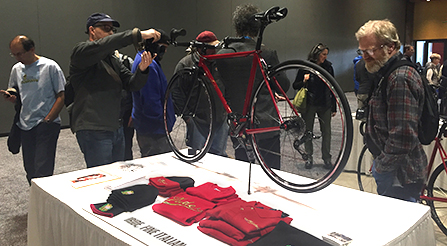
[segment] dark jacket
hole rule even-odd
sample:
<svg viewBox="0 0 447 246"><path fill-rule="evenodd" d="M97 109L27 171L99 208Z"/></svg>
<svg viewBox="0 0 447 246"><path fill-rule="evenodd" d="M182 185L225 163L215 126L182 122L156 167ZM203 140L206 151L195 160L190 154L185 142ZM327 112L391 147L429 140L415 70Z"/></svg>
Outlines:
<svg viewBox="0 0 447 246"><path fill-rule="evenodd" d="M217 67L223 79L226 90L226 97L230 106L233 111L241 114L243 109L248 83L250 75L250 70L252 65L253 57L238 58L229 58L216 60ZM236 52L251 51L255 49L256 43L253 39L246 39L245 42L241 42L230 44L230 49L222 49L219 54ZM261 47L262 51L261 55L265 60L268 65L274 66L280 63L279 62L276 51ZM276 76L283 90L287 92L290 86L290 82L285 75ZM256 75L255 83L253 88L256 89L258 85L262 82L263 78L258 67ZM265 101L271 105L270 95L266 95ZM275 115L276 113L274 108L271 106L267 113L269 112Z"/></svg>
<svg viewBox="0 0 447 246"><path fill-rule="evenodd" d="M365 63L363 59L361 59L356 65L355 70L356 68L356 78L359 83L359 87L358 92L360 94L370 94L371 90L374 88L373 83L375 74L372 74L367 71L365 67Z"/></svg>
<svg viewBox="0 0 447 246"><path fill-rule="evenodd" d="M327 108L331 107L332 112L336 112L336 101L328 87L323 81L313 74L310 74L310 78L307 82L307 87L308 91L307 98L307 103L311 105L316 106L327 107ZM293 88L297 90L301 89L304 85L303 79L306 73L302 70L300 70L297 75L295 80L293 84ZM333 76L334 76L334 71L332 65L333 64L326 59L320 66Z"/></svg>
<svg viewBox="0 0 447 246"><path fill-rule="evenodd" d="M167 85L167 80L159 62L157 58L149 65L150 73L147 80L147 82L144 87L140 90L132 93L133 101L133 110L132 115L134 127L138 133L143 135L154 134L163 135L165 134L164 115L164 102ZM167 114L168 128L170 132L175 121L174 113L171 101L168 101ZM134 72L139 69L138 66L141 61L141 51L136 55L132 70Z"/></svg>
<svg viewBox="0 0 447 246"><path fill-rule="evenodd" d="M115 131L121 126L120 117L120 105L123 89L132 91L136 91L142 88L146 82L148 73L148 68L144 73L139 70L134 74L121 63L117 57L113 55L114 51L125 47L141 40L141 34L138 29L134 29L105 37L95 41L87 41L79 43L73 48L70 64L70 82L73 86L75 94L74 101L71 113L71 128L74 133L80 130L96 130ZM107 63L118 74L121 81L117 81L112 75L108 73L104 63Z"/></svg>
<svg viewBox="0 0 447 246"><path fill-rule="evenodd" d="M178 63L175 68L174 74L182 69L187 68L197 67L197 64L199 60L196 53L192 53L182 58ZM211 94L214 100L216 107L216 116L215 114L217 125L218 125L227 119L227 115L225 110L217 94L213 88ZM208 63L208 67L219 88L225 97L226 92L225 91L225 87L223 83L219 73L217 70L215 62L211 61L213 62ZM185 91L190 89L190 80L193 79L189 76L185 75L183 78L184 80L182 84L183 88L178 88ZM202 103L204 104L199 104L198 110L201 110L200 106L206 105L206 103ZM201 111L207 112L206 107ZM210 83L210 88L212 87Z"/></svg>
<svg viewBox="0 0 447 246"><path fill-rule="evenodd" d="M369 115L368 115L365 134L368 148L375 157L375 168L379 173L395 171L398 178L402 184L406 184L419 182L425 179L426 175L427 158L423 148L418 138L418 127L423 108L425 94L421 78L417 71L413 67L407 66L400 66L389 74L389 76L383 80L386 85L386 90L382 90L380 86L373 91L369 104ZM402 54L398 53L391 57L377 73L381 78L397 61L402 59ZM386 95L381 94L385 91Z"/></svg>
<svg viewBox="0 0 447 246"><path fill-rule="evenodd" d="M237 114L242 114L250 75L251 68L253 61L253 57L249 56L249 57L221 59L216 60L217 67L223 79L226 90L226 98L233 112ZM264 87L258 95L258 101L256 105L256 116L259 122L257 127L268 127L276 125L279 121L276 110L273 104L268 90ZM224 49L218 52L220 54L225 53L249 51L255 50L256 42L251 39L246 39L245 42L234 43L230 44L230 49ZM262 52L261 55L269 66L274 66L280 64L276 52L276 51L261 47ZM275 77L284 91L287 92L291 84L285 74L279 72ZM257 89L259 84L263 81L263 77L258 66L252 93ZM278 132L274 132L259 135L257 139L264 138L270 138L277 137ZM275 90L274 85L271 89Z"/></svg>

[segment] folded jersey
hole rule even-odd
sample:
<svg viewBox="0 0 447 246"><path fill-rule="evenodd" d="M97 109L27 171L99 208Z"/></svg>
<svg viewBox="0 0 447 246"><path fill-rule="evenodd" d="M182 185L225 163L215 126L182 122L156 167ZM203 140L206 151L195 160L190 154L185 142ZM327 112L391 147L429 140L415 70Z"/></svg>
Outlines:
<svg viewBox="0 0 447 246"><path fill-rule="evenodd" d="M169 177L164 177L160 177L150 178L149 180L149 184L155 187L159 190L159 195L164 197L168 197L173 196L181 192L184 192L185 189L189 187L193 187L194 185L194 181L192 178L188 177L175 177L177 176Z"/></svg>
<svg viewBox="0 0 447 246"><path fill-rule="evenodd" d="M221 231L210 228L204 227L198 227L199 230L205 234L206 234L221 241L233 246L243 246L247 245L256 241L259 237L242 240L237 240L221 232Z"/></svg>
<svg viewBox="0 0 447 246"><path fill-rule="evenodd" d="M152 186L148 185L137 185L119 189L113 190L109 196L106 203L91 204L90 207L94 213L104 216L111 217L115 216L123 212L131 212L154 203L154 202L158 195L158 189Z"/></svg>
<svg viewBox="0 0 447 246"><path fill-rule="evenodd" d="M162 203L153 205L152 207L155 212L167 217L183 225L190 225L201 220L206 215L206 211L215 207L216 205L213 203L198 197L189 195L185 191L167 199Z"/></svg>
<svg viewBox="0 0 447 246"><path fill-rule="evenodd" d="M216 184L209 182L203 184L196 187L191 187L186 189L186 192L190 195L196 196L206 200L210 201L219 205L238 200L240 200L233 187L228 187L224 188L219 186Z"/></svg>
<svg viewBox="0 0 447 246"><path fill-rule="evenodd" d="M259 202L251 201L253 202L248 202L240 200L226 204L221 205L207 212L207 216L213 219L217 219L222 220L235 227L245 234L250 235L272 226L276 226L281 220L288 224L293 220L280 210L273 209Z"/></svg>

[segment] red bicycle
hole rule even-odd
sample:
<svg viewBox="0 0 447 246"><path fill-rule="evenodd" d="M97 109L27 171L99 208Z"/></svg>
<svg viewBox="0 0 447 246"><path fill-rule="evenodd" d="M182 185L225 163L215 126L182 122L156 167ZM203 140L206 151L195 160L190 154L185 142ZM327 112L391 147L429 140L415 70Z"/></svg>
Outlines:
<svg viewBox="0 0 447 246"><path fill-rule="evenodd" d="M446 127L447 129L447 119L442 119L443 123L441 127L437 137L435 138L435 142L429 162L427 169L427 177L428 183L424 184L422 191L422 193L420 197L421 201L425 201L431 208L431 214L433 219L436 223L443 233L447 235L447 184L447 167L446 162L447 158L447 154L441 143L442 138L447 136ZM438 153L442 163L438 165L434 171L432 172L433 165L435 161L436 153Z"/></svg>
<svg viewBox="0 0 447 246"><path fill-rule="evenodd" d="M447 235L447 163L447 154L442 145L441 142L447 135L446 129L447 127L447 119L442 119L443 123L434 142L434 146L426 169L427 173L427 180L422 189L420 197L420 202L430 205L432 218L436 223L443 233ZM372 176L372 171L373 158L365 145L363 148L359 157L357 174L358 178L359 190L377 194L377 186L373 177ZM432 171L438 153L441 163ZM360 127L363 136L363 130L364 125L363 122Z"/></svg>
<svg viewBox="0 0 447 246"><path fill-rule="evenodd" d="M201 49L218 48L227 49L232 42L243 42L243 38L226 38L218 45L214 46L196 41L180 43L175 40L179 36L185 35L185 31L171 30L171 45L190 47L199 59L195 66L181 70L174 74L168 85L164 105L166 134L173 151L180 160L190 163L200 160L208 151L213 140L216 117L216 104L214 94L216 93L228 116L229 136L236 138L238 143L245 148L251 163L256 160L271 179L284 188L298 192L313 192L321 189L332 183L343 170L350 154L353 136L352 119L349 105L344 93L333 77L325 70L316 64L300 60L287 61L270 68L263 58L261 47L264 29L273 22L283 19L287 14L287 8L273 7L262 13L257 14L253 17L261 23L255 50L222 54L202 55L196 50ZM309 155L304 146L306 142L312 142L313 149L321 150L322 138L320 127L321 119L315 118L313 127L306 126L301 114L297 111L286 93L290 89L281 87L280 79L295 80L299 71L304 72L321 79L330 91L331 96L336 101L337 113L331 120L330 146L333 166L330 170L324 169L324 163L320 151L314 151L313 155L314 165L312 169L305 169L304 164ZM206 63L217 59L238 58L245 58L252 57L252 64L242 113L233 112L218 86ZM203 145L191 147L190 140L191 124L199 125L201 134L204 138ZM170 126L172 121L167 113L172 102L175 110L175 123L171 131ZM280 170L271 168L270 158L266 156L277 156L280 163ZM261 73L263 80L256 80L256 73ZM270 138L268 143L261 141ZM274 114L268 113L273 109ZM271 99L266 102L266 97Z"/></svg>

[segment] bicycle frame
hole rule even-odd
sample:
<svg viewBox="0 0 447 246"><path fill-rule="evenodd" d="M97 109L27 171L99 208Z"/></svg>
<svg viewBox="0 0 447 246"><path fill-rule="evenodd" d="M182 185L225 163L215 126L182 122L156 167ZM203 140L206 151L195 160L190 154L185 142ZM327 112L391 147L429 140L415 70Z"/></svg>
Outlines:
<svg viewBox="0 0 447 246"><path fill-rule="evenodd" d="M438 201L441 202L447 202L447 198L442 198L428 197L424 195L424 191L432 170L437 150L438 152L439 150L439 154L442 160L442 163L444 166L445 171L447 172L447 166L446 162L447 158L447 154L443 147L441 143L442 137L442 133L440 133L435 139L435 145L432 151L432 152L429 163L426 170L427 170L427 182L425 182L421 192L420 198L424 200Z"/></svg>
<svg viewBox="0 0 447 246"><path fill-rule="evenodd" d="M218 46L195 40L188 42L177 42L175 38L186 35L185 29L171 29L171 45L194 48L194 57L188 57L189 67L177 71L170 81L165 95L164 110L165 132L172 150L179 159L188 163L193 163L201 159L212 147L215 139L229 142L222 134L216 139L216 123L223 123L221 106L216 109L219 100L228 115L229 133L235 151L245 150L246 154L239 159L253 163L258 161L265 173L276 183L286 189L304 193L317 191L332 183L342 171L347 161L352 146L352 119L347 99L337 82L330 73L320 66L309 61L291 60L280 63L270 68L268 59L263 59L261 47L263 32L266 26L285 17L287 13L287 8L273 7L262 13L254 14L254 20L260 22L260 29L258 33L255 47L248 51L228 50L232 53L218 54L206 54L205 49L230 48L232 43L254 42L243 37L225 37ZM314 159L318 162L315 171L305 169L305 163L308 159L305 142L321 146L323 141L314 141L313 134L310 130L306 130L306 122L295 107L286 92L289 88L291 76L296 81L301 75L301 71L312 73L324 82L331 98L331 108L334 100L338 105L340 117L335 123L337 127L341 127L342 131L336 131L337 141L328 142L336 147L331 151L329 147L316 154ZM209 67L209 62L227 58L238 58L243 60L243 81L234 88L237 95L225 95L235 100L238 111L234 113L219 86L221 81L216 81L212 73L214 68ZM280 170L286 173L300 174L308 178L302 181L287 180L288 175L283 177L283 173L277 173L273 170ZM170 128L170 99L174 105L174 127ZM198 131L201 136L197 135L198 141L194 142L195 123L200 123L202 132ZM222 77L236 77L240 74L231 74L231 70ZM335 165L323 159L323 154L326 159L335 157ZM319 171L323 168L327 169L328 163L332 167L327 171ZM326 158L327 151L331 156ZM197 99L189 100L197 95ZM186 79L188 83L181 83ZM319 165L324 162L325 167ZM230 64L226 64L230 70ZM243 96L245 101L241 102Z"/></svg>
<svg viewBox="0 0 447 246"><path fill-rule="evenodd" d="M197 52L199 56L199 61L198 66L204 70L206 77L210 80L212 85L225 109L228 114L232 114L232 111L208 68L205 63L206 60L213 60L229 58L233 58L253 56L252 66L251 67L249 80L246 93L242 115L243 117L238 121L233 121L233 125L236 126L241 122L246 122L251 100L255 80L256 70L259 66L261 72L264 80L269 91L270 97L274 105L281 124L282 125L284 121L280 113L272 90L270 84L271 80L266 72L267 64L260 54L262 50L253 50L251 51L237 52L224 54L202 55ZM280 126L275 127L252 129L248 129L244 126L236 132L236 136L241 136L244 132L248 134L253 134L271 132L280 130ZM280 89L282 94L286 94L277 80L273 78L276 87ZM286 97L285 99L289 105L292 105L290 99ZM294 108L296 115L298 113Z"/></svg>

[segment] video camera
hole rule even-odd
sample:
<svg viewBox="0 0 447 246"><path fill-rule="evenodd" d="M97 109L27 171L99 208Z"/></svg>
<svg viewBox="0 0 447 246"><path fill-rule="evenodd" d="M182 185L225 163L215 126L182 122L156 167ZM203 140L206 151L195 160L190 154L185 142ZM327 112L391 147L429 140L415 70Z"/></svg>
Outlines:
<svg viewBox="0 0 447 246"><path fill-rule="evenodd" d="M153 56L156 54L162 54L166 51L166 47L164 45L157 43L153 43L153 38L149 38L151 39L146 39L144 43L144 50L151 53L152 57Z"/></svg>

